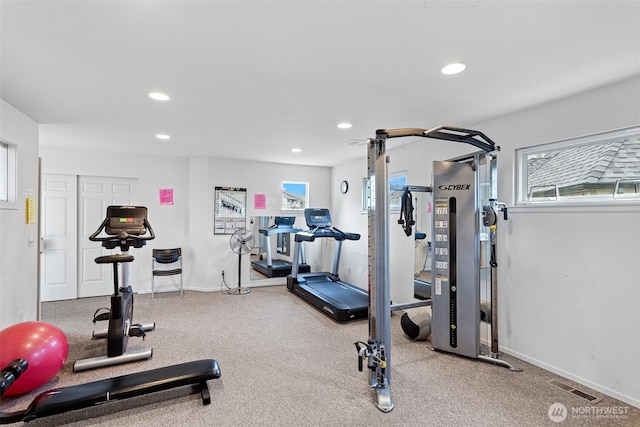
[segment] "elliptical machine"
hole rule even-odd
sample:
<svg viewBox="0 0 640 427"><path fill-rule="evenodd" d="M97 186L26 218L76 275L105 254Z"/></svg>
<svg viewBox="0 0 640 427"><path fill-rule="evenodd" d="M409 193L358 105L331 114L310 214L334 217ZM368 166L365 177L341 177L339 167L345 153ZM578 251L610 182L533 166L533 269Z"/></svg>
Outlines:
<svg viewBox="0 0 640 427"><path fill-rule="evenodd" d="M145 324L133 323L133 291L128 282L130 264L135 258L127 252L131 247L140 248L145 245L147 241L156 238L153 230L147 219L147 208L140 206L108 206L105 219L96 231L90 236L88 240L100 242L104 248L111 249L120 248L121 253L97 257L94 261L98 264L113 264L113 276L114 292L111 297L110 309L106 308L98 309L94 314L93 322L104 321L108 320L108 329L100 331L94 331L93 338L107 338L107 355L79 360L74 363L73 368L75 372L141 360L150 359L152 355L152 349L144 349L132 351L126 350L129 337L140 337L144 338L147 332L155 329L155 323ZM122 264L121 275L121 287L118 278L118 264ZM105 235L100 236L103 231Z"/></svg>

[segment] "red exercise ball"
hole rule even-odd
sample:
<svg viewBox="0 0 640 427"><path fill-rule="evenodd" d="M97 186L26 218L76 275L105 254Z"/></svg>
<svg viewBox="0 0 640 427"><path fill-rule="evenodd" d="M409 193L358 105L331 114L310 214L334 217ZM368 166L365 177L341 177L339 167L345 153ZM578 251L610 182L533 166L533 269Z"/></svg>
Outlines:
<svg viewBox="0 0 640 427"><path fill-rule="evenodd" d="M43 385L53 378L62 368L66 360L69 348L68 341L64 333L56 326L45 322L31 321L17 324L0 331L0 370L13 360L20 358L27 360L28 368L5 393L5 396L23 394L31 391Z"/></svg>

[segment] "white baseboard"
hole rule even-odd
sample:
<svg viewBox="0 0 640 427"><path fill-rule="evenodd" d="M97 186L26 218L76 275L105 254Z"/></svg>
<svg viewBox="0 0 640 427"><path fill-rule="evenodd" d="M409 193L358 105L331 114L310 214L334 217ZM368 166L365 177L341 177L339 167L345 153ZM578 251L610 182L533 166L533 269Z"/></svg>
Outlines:
<svg viewBox="0 0 640 427"><path fill-rule="evenodd" d="M595 383L591 381L546 363L505 347L501 346L500 350L505 353L544 369L560 376L578 383L635 407L640 409L640 398L627 395L600 384Z"/></svg>

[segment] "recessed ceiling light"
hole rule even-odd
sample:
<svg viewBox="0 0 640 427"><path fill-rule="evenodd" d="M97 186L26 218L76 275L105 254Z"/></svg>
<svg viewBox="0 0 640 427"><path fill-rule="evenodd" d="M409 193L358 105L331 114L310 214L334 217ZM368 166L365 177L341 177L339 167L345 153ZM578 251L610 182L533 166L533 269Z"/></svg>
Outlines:
<svg viewBox="0 0 640 427"><path fill-rule="evenodd" d="M449 75L456 74L462 72L466 67L464 64L460 63L451 63L453 64L449 64L442 68L441 72L444 74Z"/></svg>
<svg viewBox="0 0 640 427"><path fill-rule="evenodd" d="M352 127L352 125L351 123L343 122L337 125L338 128L343 129L348 129Z"/></svg>
<svg viewBox="0 0 640 427"><path fill-rule="evenodd" d="M291 151L295 153L299 153L303 151L302 150L301 148L292 148Z"/></svg>
<svg viewBox="0 0 640 427"><path fill-rule="evenodd" d="M166 134L156 134L156 138L162 140L169 140L170 138L170 136Z"/></svg>
<svg viewBox="0 0 640 427"><path fill-rule="evenodd" d="M166 101L170 99L171 98L167 95L163 93L157 92L153 92L148 94L149 97L155 100L162 101Z"/></svg>

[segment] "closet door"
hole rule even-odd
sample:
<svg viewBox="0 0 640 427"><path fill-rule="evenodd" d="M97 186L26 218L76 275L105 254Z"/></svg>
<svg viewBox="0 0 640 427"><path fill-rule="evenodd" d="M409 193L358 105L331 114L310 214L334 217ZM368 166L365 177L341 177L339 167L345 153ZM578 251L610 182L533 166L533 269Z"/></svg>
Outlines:
<svg viewBox="0 0 640 427"><path fill-rule="evenodd" d="M96 177L80 176L78 186L78 266L78 297L88 297L109 295L113 293L113 287L112 268L111 264L98 265L94 261L96 257L119 251L119 250L106 250L97 242L90 241L89 237L100 225L105 217L107 205L133 205L137 188L137 180L130 178ZM132 262L130 270L130 277L137 277L136 263Z"/></svg>
<svg viewBox="0 0 640 427"><path fill-rule="evenodd" d="M42 214L41 229L41 248L40 265L41 301L53 301L77 298L77 175L43 174L42 179L42 189L41 210Z"/></svg>

